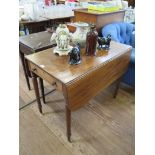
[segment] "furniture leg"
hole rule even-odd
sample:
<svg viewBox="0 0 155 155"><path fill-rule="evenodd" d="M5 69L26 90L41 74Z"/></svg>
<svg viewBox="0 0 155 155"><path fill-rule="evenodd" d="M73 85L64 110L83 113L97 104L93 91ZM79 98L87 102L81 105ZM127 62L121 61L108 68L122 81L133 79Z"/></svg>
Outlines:
<svg viewBox="0 0 155 155"><path fill-rule="evenodd" d="M116 86L114 92L113 98L117 98L116 97L118 93L119 88L121 80L121 78L119 78L116 82Z"/></svg>
<svg viewBox="0 0 155 155"><path fill-rule="evenodd" d="M39 91L38 86L37 78L36 74L32 72L31 75L32 73L32 79L35 92L37 103L38 104L39 112L42 113L42 107L40 99Z"/></svg>
<svg viewBox="0 0 155 155"><path fill-rule="evenodd" d="M67 137L69 142L71 142L71 113L70 108L69 110L67 104L66 106L66 121L67 133Z"/></svg>
<svg viewBox="0 0 155 155"><path fill-rule="evenodd" d="M27 60L26 60L24 56L25 67L26 69L27 76L31 78L32 76L31 77L31 72L30 72Z"/></svg>
<svg viewBox="0 0 155 155"><path fill-rule="evenodd" d="M28 75L27 75L25 62L24 59L24 52L23 54L20 50L19 54L20 52L20 56L23 68L25 77L26 79L27 84L29 91L31 89Z"/></svg>
<svg viewBox="0 0 155 155"><path fill-rule="evenodd" d="M43 103L46 103L45 99L44 88L43 79L39 77L40 87L42 95L43 101Z"/></svg>

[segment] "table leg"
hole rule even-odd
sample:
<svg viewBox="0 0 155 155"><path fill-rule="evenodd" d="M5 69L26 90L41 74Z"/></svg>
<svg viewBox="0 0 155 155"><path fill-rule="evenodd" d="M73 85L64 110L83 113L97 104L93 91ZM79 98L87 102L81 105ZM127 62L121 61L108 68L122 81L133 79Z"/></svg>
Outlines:
<svg viewBox="0 0 155 155"><path fill-rule="evenodd" d="M113 98L117 98L115 97L117 96L120 84L122 78L119 78L116 82L116 86L114 92Z"/></svg>
<svg viewBox="0 0 155 155"><path fill-rule="evenodd" d="M28 63L27 59L24 58L25 65L26 71L28 77L31 78L31 72L30 72Z"/></svg>
<svg viewBox="0 0 155 155"><path fill-rule="evenodd" d="M29 91L31 89L30 86L29 78L26 72L26 68L24 58L24 52L23 54L20 50L19 54L20 52L20 56L23 68L25 77L26 79L27 84Z"/></svg>
<svg viewBox="0 0 155 155"><path fill-rule="evenodd" d="M66 107L66 119L67 133L67 137L69 142L71 142L71 113L70 108L69 110L67 105Z"/></svg>
<svg viewBox="0 0 155 155"><path fill-rule="evenodd" d="M39 77L40 87L42 95L43 101L43 103L46 103L45 98L44 90L43 79Z"/></svg>
<svg viewBox="0 0 155 155"><path fill-rule="evenodd" d="M38 86L37 78L36 74L32 72L31 75L32 73L32 79L35 92L37 102L40 113L42 113L42 107L40 99L39 91Z"/></svg>

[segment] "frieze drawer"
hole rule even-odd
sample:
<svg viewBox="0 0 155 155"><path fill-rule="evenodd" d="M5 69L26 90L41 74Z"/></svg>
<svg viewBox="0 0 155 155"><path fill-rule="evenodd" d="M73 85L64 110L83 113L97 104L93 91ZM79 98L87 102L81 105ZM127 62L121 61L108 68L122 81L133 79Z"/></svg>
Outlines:
<svg viewBox="0 0 155 155"><path fill-rule="evenodd" d="M41 68L30 62L29 65L31 71L32 71L37 75L48 82L54 86L55 86L56 89L60 91L62 91L62 83L60 82L56 79L52 77L47 73L41 69Z"/></svg>

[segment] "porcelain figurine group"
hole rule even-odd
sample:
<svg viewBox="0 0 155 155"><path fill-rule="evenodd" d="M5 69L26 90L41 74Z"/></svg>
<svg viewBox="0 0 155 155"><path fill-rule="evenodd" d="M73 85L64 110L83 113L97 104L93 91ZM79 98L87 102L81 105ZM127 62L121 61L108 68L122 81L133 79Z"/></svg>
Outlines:
<svg viewBox="0 0 155 155"><path fill-rule="evenodd" d="M79 43L75 43L77 44L73 47L69 45L70 42L74 40L73 37L73 35L69 33L69 31L66 25L64 24L60 24L55 33L54 32L51 38L51 42L54 41L58 44L57 45L53 52L58 54L60 56L65 55L69 55L69 64L74 65L80 64L81 62L80 45ZM108 51L110 47L111 37L111 35L110 34L105 37L98 37L98 34L96 30L94 25L91 25L90 30L91 31L87 32L86 41L86 55L90 56L95 55L96 55L96 46L98 42L98 50L104 50Z"/></svg>
<svg viewBox="0 0 155 155"><path fill-rule="evenodd" d="M53 33L50 41L52 42L55 41L57 45L53 52L61 56L64 55L68 55L68 54L72 48L73 47L69 45L70 42L72 38L71 34L70 34L68 29L66 25L64 24L60 24L58 28L57 28L55 33Z"/></svg>

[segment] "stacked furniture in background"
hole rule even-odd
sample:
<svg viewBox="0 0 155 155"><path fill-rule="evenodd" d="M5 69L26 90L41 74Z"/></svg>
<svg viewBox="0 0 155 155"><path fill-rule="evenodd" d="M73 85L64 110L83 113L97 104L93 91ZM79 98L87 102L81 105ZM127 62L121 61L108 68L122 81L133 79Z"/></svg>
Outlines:
<svg viewBox="0 0 155 155"><path fill-rule="evenodd" d="M103 27L102 30L102 35L104 36L108 36L106 35L111 34L112 38L112 40L125 44L130 45L132 46L131 59L129 67L127 71L123 77L123 82L133 87L135 86L135 25L133 24L128 23L124 22L115 22L110 24L109 24Z"/></svg>
<svg viewBox="0 0 155 155"><path fill-rule="evenodd" d="M125 10L122 10L110 12L106 12L106 13L104 12L96 11L85 9L78 9L74 10L74 22L80 22L78 21L82 22L91 23L95 24L96 28L97 31L99 32L104 25L109 24L113 22L120 22L124 21Z"/></svg>
<svg viewBox="0 0 155 155"><path fill-rule="evenodd" d="M31 78L31 75L28 69L28 65L26 60L25 59L25 55L27 55L42 51L43 50L50 48L56 45L54 43L53 45L50 41L50 40L52 33L45 31L41 32L35 33L32 34L20 37L19 38L19 53L21 60L22 65L23 67L24 73L26 80L29 91L31 89L30 86L29 78ZM44 96L43 83L42 79L38 79L40 80L40 83L42 91L42 95ZM43 99L44 101L44 98Z"/></svg>

